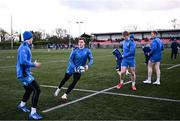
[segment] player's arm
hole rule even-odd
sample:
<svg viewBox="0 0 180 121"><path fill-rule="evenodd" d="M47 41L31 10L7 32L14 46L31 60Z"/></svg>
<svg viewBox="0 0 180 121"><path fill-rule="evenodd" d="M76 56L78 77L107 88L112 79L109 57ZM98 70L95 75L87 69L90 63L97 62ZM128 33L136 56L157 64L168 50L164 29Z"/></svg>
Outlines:
<svg viewBox="0 0 180 121"><path fill-rule="evenodd" d="M88 65L85 65L85 69L88 70L89 66L91 66L93 63L93 58L91 50L89 50L88 53L87 57L88 55L88 61L89 59Z"/></svg>
<svg viewBox="0 0 180 121"><path fill-rule="evenodd" d="M36 67L36 64L33 63L27 60L27 52L25 51L28 51L24 49L20 51L20 64L24 66L35 67Z"/></svg>
<svg viewBox="0 0 180 121"><path fill-rule="evenodd" d="M150 57L156 50L157 48L157 44L154 40L152 43L150 54L149 53Z"/></svg>
<svg viewBox="0 0 180 121"><path fill-rule="evenodd" d="M74 60L75 55L75 51L73 49L72 51L69 58L69 62L71 66L71 67L75 69L75 65L73 60Z"/></svg>
<svg viewBox="0 0 180 121"><path fill-rule="evenodd" d="M131 43L130 46L130 51L128 53L124 53L123 57L127 57L131 56L135 54L136 44L135 43Z"/></svg>

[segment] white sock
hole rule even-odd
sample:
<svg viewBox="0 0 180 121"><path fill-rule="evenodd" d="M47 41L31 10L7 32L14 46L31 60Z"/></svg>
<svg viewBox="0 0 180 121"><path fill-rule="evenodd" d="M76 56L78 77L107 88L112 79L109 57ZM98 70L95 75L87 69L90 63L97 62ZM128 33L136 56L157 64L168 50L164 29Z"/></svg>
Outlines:
<svg viewBox="0 0 180 121"><path fill-rule="evenodd" d="M132 82L132 86L135 86L135 83L137 82L133 81Z"/></svg>
<svg viewBox="0 0 180 121"><path fill-rule="evenodd" d="M36 108L31 107L31 115L35 113L36 113Z"/></svg>
<svg viewBox="0 0 180 121"><path fill-rule="evenodd" d="M20 106L22 107L26 105L26 102L21 101Z"/></svg>
<svg viewBox="0 0 180 121"><path fill-rule="evenodd" d="M152 82L151 81L151 77L148 77L148 81Z"/></svg>
<svg viewBox="0 0 180 121"><path fill-rule="evenodd" d="M124 81L122 80L120 80L120 82L122 85Z"/></svg>
<svg viewBox="0 0 180 121"><path fill-rule="evenodd" d="M160 78L157 78L156 82L160 82Z"/></svg>

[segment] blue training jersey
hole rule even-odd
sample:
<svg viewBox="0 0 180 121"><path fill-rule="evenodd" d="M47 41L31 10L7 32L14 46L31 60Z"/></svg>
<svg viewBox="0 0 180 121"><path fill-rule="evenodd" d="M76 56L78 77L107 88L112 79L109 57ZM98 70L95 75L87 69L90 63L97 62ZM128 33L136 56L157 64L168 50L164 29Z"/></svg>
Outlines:
<svg viewBox="0 0 180 121"><path fill-rule="evenodd" d="M17 54L17 61L16 68L17 74L17 78L23 78L28 76L31 75L31 67L35 67L35 64L31 62L32 55L31 54L30 46L27 42L23 42L18 49Z"/></svg>
<svg viewBox="0 0 180 121"><path fill-rule="evenodd" d="M73 74L75 72L75 68L79 67L80 66L85 66L87 62L87 60L89 60L88 65L89 66L91 66L93 62L93 58L92 53L90 50L91 49L86 48L80 49L81 48L76 48L74 49L73 49L70 55L68 64L67 68L66 73L71 74Z"/></svg>
<svg viewBox="0 0 180 121"><path fill-rule="evenodd" d="M130 40L124 40L123 45L123 59L131 60L135 59L135 54L136 46L135 42L129 39Z"/></svg>
<svg viewBox="0 0 180 121"><path fill-rule="evenodd" d="M162 57L163 44L159 38L155 37L152 41L151 46L150 59L152 62L156 62L161 61Z"/></svg>

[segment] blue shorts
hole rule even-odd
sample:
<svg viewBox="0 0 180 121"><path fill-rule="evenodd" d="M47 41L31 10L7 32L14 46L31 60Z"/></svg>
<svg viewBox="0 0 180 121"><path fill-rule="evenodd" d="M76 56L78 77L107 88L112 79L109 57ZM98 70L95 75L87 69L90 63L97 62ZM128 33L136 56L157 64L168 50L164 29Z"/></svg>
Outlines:
<svg viewBox="0 0 180 121"><path fill-rule="evenodd" d="M160 57L159 59L156 59L150 58L150 60L152 63L161 62L161 61Z"/></svg>
<svg viewBox="0 0 180 121"><path fill-rule="evenodd" d="M123 59L121 65L121 67L135 67L135 60L133 59L134 60L129 60Z"/></svg>
<svg viewBox="0 0 180 121"><path fill-rule="evenodd" d="M31 82L35 80L35 78L31 75L26 76L28 77L20 77L18 78L22 84L26 86L31 83Z"/></svg>

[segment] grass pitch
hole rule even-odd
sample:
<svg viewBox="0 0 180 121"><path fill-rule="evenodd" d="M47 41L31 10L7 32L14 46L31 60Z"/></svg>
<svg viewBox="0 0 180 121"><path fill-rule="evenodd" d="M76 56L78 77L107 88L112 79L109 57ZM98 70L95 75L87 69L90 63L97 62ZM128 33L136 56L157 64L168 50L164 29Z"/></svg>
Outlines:
<svg viewBox="0 0 180 121"><path fill-rule="evenodd" d="M118 93L127 95L131 95L171 99L178 100L176 102L141 98L130 96L122 96L106 94L99 94L75 103L43 114L41 111L65 103L60 98L64 91L63 89L58 98L53 96L55 89L53 88L49 88L41 87L41 93L38 106L38 111L43 115L45 120L116 120L129 120L133 119L140 120L171 120L175 119L180 120L180 102L178 102L180 99L180 81L179 77L180 67L176 67L169 70L166 68L176 65L180 63L180 55L178 55L178 59L172 61L170 58L171 49L165 49L163 53L163 58L161 68L161 86L143 84L142 81L146 79L147 75L147 68L144 62L144 56L141 49L136 49L136 63L137 85L137 91L130 91L131 84L125 85L122 90L113 89L107 92ZM16 78L16 72L15 67L17 50L0 50L0 120L27 120L28 114L17 111L16 107L20 100L24 92L23 88ZM112 53L112 49L94 49L92 51L94 58L93 66L85 73L83 73L82 77L75 88L99 91L117 85L119 77L115 70L115 59ZM31 69L38 83L41 85L57 86L65 74L66 66L69 58L70 50L53 50L49 52L46 50L32 50L33 59L42 62L42 67L38 69ZM74 91L68 96L68 102L78 99L93 93L90 92ZM63 86L67 87L72 82L72 78ZM27 104L29 108L31 105L31 98ZM126 76L126 81L130 81L130 78ZM153 78L154 82L156 78L154 73Z"/></svg>

